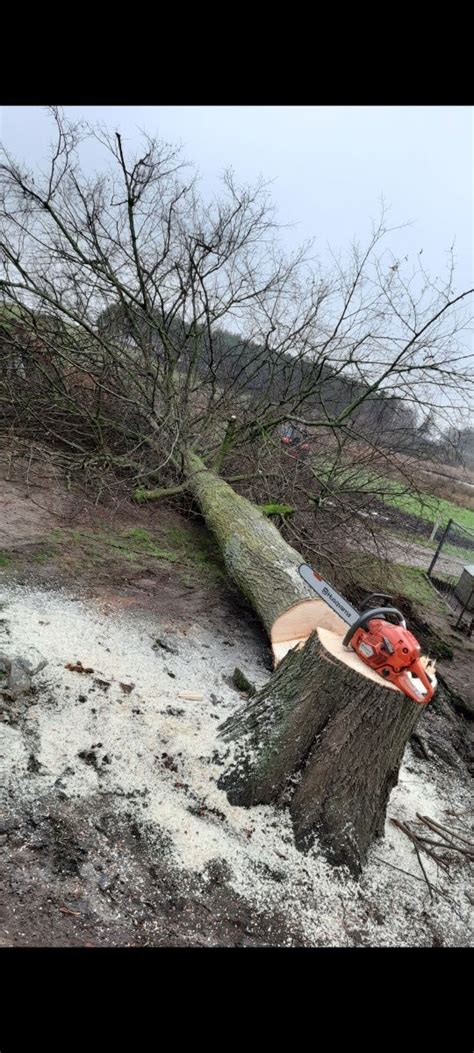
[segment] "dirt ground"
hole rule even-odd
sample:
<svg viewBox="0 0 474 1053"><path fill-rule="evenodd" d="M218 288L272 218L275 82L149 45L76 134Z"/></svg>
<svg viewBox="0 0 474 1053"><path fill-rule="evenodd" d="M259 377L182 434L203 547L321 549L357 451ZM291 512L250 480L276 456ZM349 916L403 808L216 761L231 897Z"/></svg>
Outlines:
<svg viewBox="0 0 474 1053"><path fill-rule="evenodd" d="M207 874L186 878L171 865L157 838L144 838L129 809L117 810L117 793L100 792L78 802L67 798L58 779L52 791L26 804L7 798L0 823L3 886L0 911L3 945L55 946L114 945L276 945L289 942L290 931L283 914L256 914L226 883L226 864L211 866ZM74 556L37 562L52 531L77 526L111 526L122 531L154 522L153 510L128 508L124 516L117 507L97 512L93 504L70 497L54 479L35 476L27 488L23 481L1 480L0 548L13 562L13 580L51 590L65 585L98 604L104 615L113 617L115 611L166 611L166 627L185 632L198 616L219 636L244 635L250 623L268 665L270 658L265 639L253 615L229 587L213 581L212 589L196 574L193 584L143 554L136 567L114 550L100 566L88 562L88 550L76 539ZM30 753L26 778L34 777L41 766ZM6 619L0 620L0 650L5 641ZM167 512L160 514L160 522L176 523L176 517ZM230 654L234 643L226 639ZM83 861L91 859L88 870Z"/></svg>
<svg viewBox="0 0 474 1053"><path fill-rule="evenodd" d="M259 687L272 668L267 642L253 614L224 576L217 555L199 524L169 511L137 509L126 503L105 510L66 492L57 481L35 479L33 471L27 488L23 479L0 479L0 551L4 557L0 572L0 652L48 661L32 680L31 694L3 704L1 729L7 776L0 820L0 944L6 946L262 946L467 945L471 939L466 868L458 867L447 886L435 871L429 872L441 891L433 907L410 843L388 822L384 841L374 849L361 882L352 881L343 870L331 868L316 848L304 858L294 847L288 817L269 808L239 809L230 806L216 784L226 756L217 734L219 723L243 700L231 682L236 665ZM464 823L469 792L462 766L456 771L416 757L409 748L400 782L390 801L390 814L409 819L418 807L442 821ZM155 552L169 549L171 537L175 544L176 562L164 562ZM91 673L64 668L80 661ZM201 697L193 700L178 697L190 689ZM139 533L145 530L153 537L153 545Z"/></svg>
<svg viewBox="0 0 474 1053"><path fill-rule="evenodd" d="M289 942L291 933L283 914L255 913L226 883L226 864L211 865L205 874L185 876L173 867L158 834L145 836L130 807L147 792L94 792L79 801L64 794L59 777L49 791L22 803L8 794L0 822L0 855L2 859L1 931L0 944L37 946L230 945L280 945ZM211 589L199 579L184 584L175 570L165 570L144 555L137 569L113 550L103 565L88 564L87 554L76 541L74 557L67 555L60 565L53 559L38 563L36 559L50 531L81 520L103 526L103 517L89 508L79 517L66 496L58 494L54 503L54 518L46 505L28 497L22 486L2 483L1 547L12 559L13 571L7 575L24 586L35 585L49 591L65 585L91 602L108 618L119 612L167 612L163 622L168 632L185 634L198 618L227 645L229 677L233 670L234 636L247 634L249 625L261 646L262 662L270 662L264 637L252 614L230 589L214 581ZM25 779L38 779L42 768L27 730L29 754ZM132 507L125 517L110 516L116 527L124 530L133 526L137 518ZM8 639L8 619L0 619L0 651ZM16 714L9 726L21 726L25 736L25 714ZM140 514L140 523L154 518ZM175 516L160 516L174 523ZM297 942L305 943L302 932Z"/></svg>

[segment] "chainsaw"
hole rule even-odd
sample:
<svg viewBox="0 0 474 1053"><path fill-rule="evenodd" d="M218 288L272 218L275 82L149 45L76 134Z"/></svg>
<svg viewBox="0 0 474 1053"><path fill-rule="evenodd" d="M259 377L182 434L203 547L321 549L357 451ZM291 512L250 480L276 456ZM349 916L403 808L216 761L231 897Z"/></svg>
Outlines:
<svg viewBox="0 0 474 1053"><path fill-rule="evenodd" d="M407 629L405 619L400 611L392 606L370 606L376 600L389 599L385 594L371 594L365 602L366 609L359 612L341 596L338 592L307 565L301 564L298 570L303 579L349 627L343 639L343 646L354 650L361 660L385 679L393 684L416 703L427 704L433 696L436 689L436 677L428 674L422 662L420 645L414 635ZM396 619L396 623L389 621L388 617Z"/></svg>

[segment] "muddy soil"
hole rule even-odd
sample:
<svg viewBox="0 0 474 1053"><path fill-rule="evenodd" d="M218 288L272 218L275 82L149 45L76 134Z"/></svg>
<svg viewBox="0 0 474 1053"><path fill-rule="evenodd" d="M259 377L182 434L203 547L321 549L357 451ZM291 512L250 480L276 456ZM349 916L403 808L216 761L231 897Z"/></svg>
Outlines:
<svg viewBox="0 0 474 1053"><path fill-rule="evenodd" d="M0 613L0 651L11 651L12 642L46 649L49 596L59 635L63 594L66 650L35 680L27 700L6 700L3 710L10 776L0 818L0 944L7 946L304 946L388 944L463 945L470 941L466 911L470 904L460 877L451 903L426 912L426 891L405 838L390 826L359 887L316 856L304 860L294 851L286 823L271 811L234 809L212 795L222 761L210 748L211 730L242 700L230 681L235 664L259 684L265 680L272 665L267 641L254 615L221 572L218 555L206 548L205 532L195 520L185 520L172 510L138 509L126 502L100 507L57 486L49 497L48 484L1 480L0 546L5 558L0 573L7 601ZM465 773L440 760L441 780L436 792L429 784L434 764L410 757L394 802L406 818L418 806L442 819L444 807L462 808L465 798ZM123 537L138 524L165 545L171 531L188 531L189 539L173 566L154 556L138 539L122 547ZM82 648L86 639L103 648L105 675L95 662L94 676L64 671L64 663L91 660ZM147 671L152 640L127 658L127 624L138 643L148 630L156 633L157 681ZM115 624L123 618L122 682L109 686ZM74 602L94 621L91 636L66 630ZM12 603L20 613L31 601L36 629L19 635L9 611ZM205 702L188 702L189 725L177 688L203 688ZM148 692L129 689L133 670L147 679ZM156 759L149 753L150 735L163 737ZM174 756L181 735L187 749Z"/></svg>
<svg viewBox="0 0 474 1053"><path fill-rule="evenodd" d="M283 946L295 941L302 947L307 942L303 932L298 935L281 914L256 912L228 886L226 863L215 862L198 876L184 874L170 864L166 837L160 845L159 831L147 836L131 810L118 815L116 794L77 801L61 800L60 789L27 810L6 809L0 824L0 930L0 946Z"/></svg>
<svg viewBox="0 0 474 1053"><path fill-rule="evenodd" d="M159 837L146 838L129 810L117 815L117 795L94 795L80 802L68 800L59 785L53 793L26 807L8 798L0 817L0 944L11 946L103 946L276 945L288 943L290 931L283 915L257 914L227 885L225 864L212 866L204 876L183 878L182 872L173 869L165 850L160 851ZM251 626L267 665L271 669L270 651L259 624L237 591L214 579L210 587L198 573L180 577L179 569L165 568L143 553L135 564L114 548L102 547L102 563L90 559L90 545L77 536L66 554L50 552L51 532L64 528L111 529L122 532L137 525L153 530L157 517L153 508L138 508L127 501L97 506L81 494L69 495L51 472L34 471L26 484L24 461L14 480L6 479L7 465L2 464L0 532L0 548L10 562L2 580L48 589L71 588L83 598L95 599L101 612L113 617L115 611L156 611L166 611L165 625L175 631L183 631L197 620L226 640L231 655L232 636ZM160 528L182 526L181 517L163 509L159 514ZM8 641L7 619L0 619L0 650ZM31 777L39 769L33 753L29 763ZM200 537L205 532L192 521L188 528ZM304 946L303 932L296 941Z"/></svg>
<svg viewBox="0 0 474 1053"><path fill-rule="evenodd" d="M264 946L306 945L306 937L293 922L290 926L282 913L257 911L230 887L225 861L212 863L196 875L174 867L166 834L161 839L157 824L143 824L141 806L146 803L146 789L108 791L100 787L84 799L65 792L66 783L58 776L51 792L39 793L36 800L19 801L17 793L10 789L0 814L0 946ZM85 569L82 582L74 577L74 592L111 620L120 612L142 615L166 610L166 617L160 620L160 638L169 652L158 645L158 654L166 660L171 678L176 634L180 640L197 624L217 637L228 656L229 679L234 666L235 636L244 638L250 631L261 646L263 675L271 660L266 641L251 612L225 586L183 588L175 574L150 568L147 577L130 578L128 567L118 564L114 572L108 565L98 576ZM58 575L51 566L36 565L33 553L24 548L14 577L27 589L35 584L51 593L70 584L70 574ZM24 779L40 780L46 773L34 735L25 722L31 713L30 705L19 711L9 702L2 714L11 726L21 728L29 756ZM94 772L95 749L78 751L77 767L90 766ZM0 646L8 647L9 633L7 617L0 620ZM44 700L41 692L29 702L41 706ZM84 685L82 699L88 697L89 686ZM71 640L71 658L77 657Z"/></svg>

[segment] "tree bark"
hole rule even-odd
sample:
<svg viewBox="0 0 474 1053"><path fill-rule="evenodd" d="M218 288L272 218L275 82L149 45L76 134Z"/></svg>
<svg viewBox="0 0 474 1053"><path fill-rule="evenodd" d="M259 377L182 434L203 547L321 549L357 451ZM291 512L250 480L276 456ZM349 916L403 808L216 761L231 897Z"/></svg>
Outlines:
<svg viewBox="0 0 474 1053"><path fill-rule="evenodd" d="M315 632L302 649L289 652L264 688L234 716L221 725L221 735L235 743L231 762L219 782L232 804L247 806L272 803L290 808L296 845L303 850L310 848L316 836L332 862L347 865L354 874L359 874L371 842L383 835L386 809L390 792L396 784L405 746L420 716L421 708L397 691L388 691L385 684L362 676L350 666L345 665L328 652Z"/></svg>
<svg viewBox="0 0 474 1053"><path fill-rule="evenodd" d="M222 551L227 571L255 609L269 635L276 619L294 603L311 598L311 591L297 572L302 560L301 556L285 542L276 527L250 502L238 494L223 480L205 467L201 459L194 454L189 452L184 456L188 488L197 499L207 524L216 537Z"/></svg>
<svg viewBox="0 0 474 1053"><path fill-rule="evenodd" d="M264 516L255 505L239 495L223 480L205 466L201 459L191 452L184 454L187 489L193 494L199 504L207 524L214 534L220 546L228 574L244 594L260 618L270 639L276 665L291 647L304 642L315 628L323 627L343 635L344 625L340 618L330 610L324 602L314 598L314 593L299 575L298 568L302 561L301 555L285 542L275 525Z"/></svg>
<svg viewBox="0 0 474 1053"><path fill-rule="evenodd" d="M326 622L326 604L308 599L309 589L297 573L302 557L285 542L277 530L257 509L206 468L194 454L185 455L188 487L197 499L207 523L220 544L227 570L259 615L270 637L290 613L309 603L315 618L321 614L323 624L313 626L309 638L296 640L262 690L221 726L221 735L233 744L229 764L219 782L232 804L246 806L269 804L290 808L296 845L305 851L317 837L333 863L347 865L354 874L359 873L371 843L383 834L386 808L390 792L396 783L405 747L423 709L342 648L343 622L330 612L330 626Z"/></svg>

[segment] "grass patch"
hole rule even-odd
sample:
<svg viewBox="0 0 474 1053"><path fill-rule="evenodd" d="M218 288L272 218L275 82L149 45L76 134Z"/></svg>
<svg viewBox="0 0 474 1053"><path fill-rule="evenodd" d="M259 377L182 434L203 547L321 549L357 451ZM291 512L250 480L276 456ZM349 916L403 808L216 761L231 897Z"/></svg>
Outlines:
<svg viewBox="0 0 474 1053"><path fill-rule="evenodd" d="M462 507L447 500L428 494L418 496L407 493L400 494L387 492L383 497L384 503L397 508L402 511L419 517L430 522L438 521L441 526L445 526L450 518L460 525L474 532L474 511Z"/></svg>
<svg viewBox="0 0 474 1053"><path fill-rule="evenodd" d="M444 544L443 546L441 554L448 554L453 556L457 556L462 560L470 564L474 563L474 549L465 549L449 543Z"/></svg>
<svg viewBox="0 0 474 1053"><path fill-rule="evenodd" d="M398 564L388 567L385 561L372 556L357 558L351 561L349 568L354 581L368 591L387 591L395 596L404 597L412 603L434 612L442 613L444 608L438 595L422 569Z"/></svg>
<svg viewBox="0 0 474 1053"><path fill-rule="evenodd" d="M176 564L181 578L191 585L196 583L196 575L202 581L212 581L222 575L218 551L211 537L195 529L176 526L153 532L141 527L128 528L120 532L101 529L93 531L86 528L55 529L48 538L56 547L55 555L67 561L73 558L79 558L82 549L82 560L98 567L113 563L124 562L131 565L135 571L144 568L150 559L163 564Z"/></svg>
<svg viewBox="0 0 474 1053"><path fill-rule="evenodd" d="M179 548L188 547L193 545L193 539L189 531L181 527L168 527L165 533L168 540Z"/></svg>
<svg viewBox="0 0 474 1053"><path fill-rule="evenodd" d="M34 561L39 564L44 564L54 557L54 553L47 551L45 552L39 552L34 554L33 557Z"/></svg>
<svg viewBox="0 0 474 1053"><path fill-rule="evenodd" d="M438 608L441 606L436 592L422 569L403 565L398 565L391 571L391 577L393 581L393 587L401 596L405 596L413 602L418 603L430 609Z"/></svg>
<svg viewBox="0 0 474 1053"><path fill-rule="evenodd" d="M119 579L138 576L143 572L159 574L170 567L182 583L191 586L210 586L224 575L223 563L215 539L197 522L167 513L162 517L158 515L141 526L140 521L113 525L98 516L87 525L76 523L66 526L52 528L23 548L21 555L0 551L0 571L11 566L36 565L36 573L43 574L44 564L49 572L55 569L68 580L77 573L77 580L110 580L118 575Z"/></svg>
<svg viewBox="0 0 474 1053"><path fill-rule="evenodd" d="M113 532L101 531L97 532L73 531L71 535L76 541L89 543L101 549L105 558L108 548L111 558L118 558L111 555L114 550L131 563L137 562L137 557L141 558L150 556L166 562L175 562L178 558L176 552L171 549L165 548L155 543L151 534L147 531L140 528L135 528L119 534Z"/></svg>
<svg viewBox="0 0 474 1053"><path fill-rule="evenodd" d="M164 539L168 545L172 546L181 561L187 563L191 570L194 566L203 578L208 581L215 580L223 576L223 566L219 551L211 535L204 531L176 526L167 528L164 534Z"/></svg>
<svg viewBox="0 0 474 1053"><path fill-rule="evenodd" d="M418 517L433 524L437 520L441 526L445 526L451 517L459 524L474 532L474 510L462 506L424 491L416 494L409 491L407 484L379 475L347 466L347 471L339 469L334 475L335 491L336 495L338 487L358 490L368 496L373 495L374 501L379 500L388 506ZM317 466L320 477L331 483L332 467L330 463L318 459Z"/></svg>
<svg viewBox="0 0 474 1053"><path fill-rule="evenodd" d="M123 536L129 539L133 542L138 542L151 543L153 539L149 531L143 528L133 528L124 532Z"/></svg>
<svg viewBox="0 0 474 1053"><path fill-rule="evenodd" d="M36 564L38 573L43 564L55 566L59 574L65 573L67 580L71 577L101 580L123 574L133 576L145 572L152 573L173 566L180 583L189 586L211 586L225 575L218 547L211 535L194 523L177 519L176 525L169 525L169 516L162 520L157 516L152 529L136 526L113 529L99 522L93 529L81 526L54 528L45 535L42 543L36 542L24 549L21 556L15 558L15 565ZM0 570L10 567L14 557L0 551Z"/></svg>
<svg viewBox="0 0 474 1053"><path fill-rule="evenodd" d="M67 559L74 548L86 550L86 559L91 563L104 565L111 562L115 562L120 558L136 566L149 556L168 562L175 562L177 558L175 551L157 545L148 531L138 528L120 533L106 530L91 531L86 529L75 528L61 530L55 529L50 536L56 547L55 552L47 554L52 557L60 554ZM41 561L41 555L34 557Z"/></svg>

